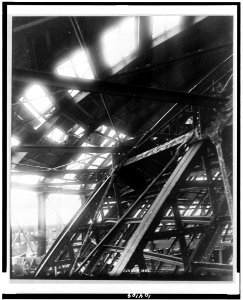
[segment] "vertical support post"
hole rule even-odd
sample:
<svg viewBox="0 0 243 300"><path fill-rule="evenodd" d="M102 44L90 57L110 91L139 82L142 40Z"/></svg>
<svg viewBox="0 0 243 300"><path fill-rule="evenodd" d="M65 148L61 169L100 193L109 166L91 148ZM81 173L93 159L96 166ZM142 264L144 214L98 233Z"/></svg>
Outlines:
<svg viewBox="0 0 243 300"><path fill-rule="evenodd" d="M185 236L183 232L183 228L181 220L181 216L176 202L176 199L173 199L172 202L172 208L174 215L176 225L178 232L178 237L182 255L183 262L184 264L184 269L186 269L188 265L189 259L188 254L186 241Z"/></svg>
<svg viewBox="0 0 243 300"><path fill-rule="evenodd" d="M212 208L214 215L216 215L217 211L216 202L215 204L216 199L215 194L213 187L213 183L211 171L206 156L203 156L202 158L203 164L205 171L207 179L208 191L208 193Z"/></svg>
<svg viewBox="0 0 243 300"><path fill-rule="evenodd" d="M232 207L233 201L230 186L229 181L227 175L225 163L224 161L222 148L221 143L217 143L216 146L216 148L218 156L220 167L221 172L224 185L225 192L228 205L229 212L232 220Z"/></svg>
<svg viewBox="0 0 243 300"><path fill-rule="evenodd" d="M38 235L37 240L38 238L37 256L43 256L46 252L46 194L42 192L41 191L38 195Z"/></svg>
<svg viewBox="0 0 243 300"><path fill-rule="evenodd" d="M122 210L120 200L121 202L119 195L119 191L118 191L116 183L113 183L114 192L117 205L118 215L119 219L121 218L122 214Z"/></svg>
<svg viewBox="0 0 243 300"><path fill-rule="evenodd" d="M222 177L223 181L226 198L228 206L228 208L231 219L232 221L232 212L233 200L232 196L229 182L226 170L226 167L223 155L222 146L222 139L218 132L218 129L217 129L212 132L209 132L208 134L216 148L219 163Z"/></svg>

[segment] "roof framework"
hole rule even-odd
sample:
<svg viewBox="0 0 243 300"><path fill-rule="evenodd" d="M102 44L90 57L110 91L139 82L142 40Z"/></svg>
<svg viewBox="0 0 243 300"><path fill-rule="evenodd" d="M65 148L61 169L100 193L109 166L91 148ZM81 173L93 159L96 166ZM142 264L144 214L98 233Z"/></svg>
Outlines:
<svg viewBox="0 0 243 300"><path fill-rule="evenodd" d="M16 181L13 185L18 188L33 190L44 198L51 193L82 195L84 200L80 208L64 228L37 267L33 261L29 277L44 278L135 278L191 278L195 276L232 276L233 231L232 226L232 144L229 138L232 127L232 19L228 17L181 17L181 22L153 39L150 17L134 17L139 37L138 48L114 65L108 66L100 54L103 50L98 38L108 29L122 23L122 18L59 18L22 18L13 20L12 135L21 142L12 147L12 176L18 178L29 175L38 175L41 179L36 184L30 185ZM76 49L81 49L85 54L94 78L82 78L76 69L76 77L61 76L54 72L59 61L64 61ZM33 81L47 89L52 104L37 117L33 118L20 99ZM39 229L46 231L45 222L40 218ZM53 137L53 131L59 129L59 136ZM39 118L44 118L40 126L36 123ZM26 46L29 50L29 55L24 55ZM199 36L193 42L190 36ZM21 38L26 41L19 47ZM43 212L43 206L38 208Z"/></svg>

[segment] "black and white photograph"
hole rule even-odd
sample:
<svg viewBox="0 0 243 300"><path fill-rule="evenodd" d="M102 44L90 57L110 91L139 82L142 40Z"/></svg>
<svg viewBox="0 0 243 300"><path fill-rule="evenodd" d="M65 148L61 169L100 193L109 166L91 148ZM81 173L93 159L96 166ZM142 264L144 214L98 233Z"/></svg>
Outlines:
<svg viewBox="0 0 243 300"><path fill-rule="evenodd" d="M58 285L61 293L122 293L128 298L150 299L152 294L173 293L229 294L238 293L239 277L237 243L237 217L240 197L237 193L239 97L237 81L238 75L237 5L137 5L49 5L19 5L7 6L6 104L7 155L6 159L6 197L2 204L6 214L6 271L7 293L56 293Z"/></svg>

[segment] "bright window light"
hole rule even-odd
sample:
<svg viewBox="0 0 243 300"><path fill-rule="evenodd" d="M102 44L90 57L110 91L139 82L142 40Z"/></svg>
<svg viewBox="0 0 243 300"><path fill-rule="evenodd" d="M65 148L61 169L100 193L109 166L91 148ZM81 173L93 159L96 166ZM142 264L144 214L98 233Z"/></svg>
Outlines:
<svg viewBox="0 0 243 300"><path fill-rule="evenodd" d="M46 121L44 117L42 116L41 115L48 111L52 106L52 103L45 89L41 86L37 84L34 84L28 88L24 95L24 96L19 99L25 106L35 117L39 122L39 124L33 128L36 130Z"/></svg>
<svg viewBox="0 0 243 300"><path fill-rule="evenodd" d="M63 179L72 180L75 178L76 174L66 174L63 178Z"/></svg>
<svg viewBox="0 0 243 300"><path fill-rule="evenodd" d="M52 103L48 97L44 89L44 88L37 84L35 84L29 88L26 92L25 95L25 99L26 101L31 103L31 104L35 109L37 111L42 114L43 113L49 109L52 105Z"/></svg>
<svg viewBox="0 0 243 300"><path fill-rule="evenodd" d="M12 136L11 139L11 146L18 146L20 143L20 141L16 138Z"/></svg>
<svg viewBox="0 0 243 300"><path fill-rule="evenodd" d="M48 201L46 201L46 221L47 225L55 225L55 226L61 222L65 224L67 224L80 207L81 203L80 198L78 195L68 195L59 193L57 194L50 194L48 197Z"/></svg>
<svg viewBox="0 0 243 300"><path fill-rule="evenodd" d="M111 154L109 153L105 153L99 156L102 156L100 157L106 158Z"/></svg>
<svg viewBox="0 0 243 300"><path fill-rule="evenodd" d="M85 130L80 126L80 127L73 133L79 137L81 137L83 134Z"/></svg>
<svg viewBox="0 0 243 300"><path fill-rule="evenodd" d="M112 128L108 134L109 137L114 137L114 136L116 133Z"/></svg>
<svg viewBox="0 0 243 300"><path fill-rule="evenodd" d="M37 193L36 193L32 191L15 188L11 188L11 205L10 209L11 217L11 225L14 226L34 226L37 230L38 212L38 202Z"/></svg>
<svg viewBox="0 0 243 300"><path fill-rule="evenodd" d="M126 135L122 133L120 133L119 136L120 139L125 139Z"/></svg>
<svg viewBox="0 0 243 300"><path fill-rule="evenodd" d="M64 62L57 66L56 71L59 75L64 76L73 77L77 77L85 79L94 79L94 76L89 64L87 57L84 51L82 50L78 50L72 55ZM72 97L75 97L79 92L79 90L68 90L68 91Z"/></svg>
<svg viewBox="0 0 243 300"><path fill-rule="evenodd" d="M95 146L89 143L85 142L82 144L82 147L95 147Z"/></svg>
<svg viewBox="0 0 243 300"><path fill-rule="evenodd" d="M110 141L108 139L104 139L100 146L103 147Z"/></svg>
<svg viewBox="0 0 243 300"><path fill-rule="evenodd" d="M106 146L111 147L115 145L115 142L112 142L108 145Z"/></svg>
<svg viewBox="0 0 243 300"><path fill-rule="evenodd" d="M91 165L87 168L90 169L97 169L99 167L97 166Z"/></svg>
<svg viewBox="0 0 243 300"><path fill-rule="evenodd" d="M65 133L61 130L57 128L56 128L48 134L47 137L59 143L63 142L66 138L66 137Z"/></svg>
<svg viewBox="0 0 243 300"><path fill-rule="evenodd" d="M90 160L93 156L94 155L83 153L82 153L77 160L78 161L83 161Z"/></svg>
<svg viewBox="0 0 243 300"><path fill-rule="evenodd" d="M69 90L70 95L73 97L75 97L79 92L79 90Z"/></svg>
<svg viewBox="0 0 243 300"><path fill-rule="evenodd" d="M155 38L165 33L169 30L173 28L179 24L180 20L180 16L153 16L152 19L152 38Z"/></svg>
<svg viewBox="0 0 243 300"><path fill-rule="evenodd" d="M108 64L112 67L124 59L135 51L138 44L136 21L135 17L130 17L122 21L119 25L114 28L109 29L102 37L102 42L104 58L107 64Z"/></svg>
<svg viewBox="0 0 243 300"><path fill-rule="evenodd" d="M32 184L36 184L44 178L44 177L36 175L13 175L11 178L12 182L27 184L31 185Z"/></svg>
<svg viewBox="0 0 243 300"><path fill-rule="evenodd" d="M111 160L107 166L113 165L112 164L112 160Z"/></svg>
<svg viewBox="0 0 243 300"><path fill-rule="evenodd" d="M104 162L104 158L98 157L98 159L97 157L93 163L93 165L95 165L99 166Z"/></svg>
<svg viewBox="0 0 243 300"><path fill-rule="evenodd" d="M80 184L68 185L65 186L65 183L62 187L62 188L74 190L79 190L81 185Z"/></svg>
<svg viewBox="0 0 243 300"><path fill-rule="evenodd" d="M66 180L55 178L57 179L53 179L52 182L53 183L57 183L58 184L66 182L64 181Z"/></svg>
<svg viewBox="0 0 243 300"><path fill-rule="evenodd" d="M102 125L96 130L99 132L103 134L105 133L108 127L104 125Z"/></svg>

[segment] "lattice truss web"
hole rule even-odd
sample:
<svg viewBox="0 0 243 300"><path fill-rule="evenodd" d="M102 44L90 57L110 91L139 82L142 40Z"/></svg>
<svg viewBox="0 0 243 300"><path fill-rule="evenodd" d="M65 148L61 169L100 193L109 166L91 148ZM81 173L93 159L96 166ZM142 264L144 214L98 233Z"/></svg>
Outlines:
<svg viewBox="0 0 243 300"><path fill-rule="evenodd" d="M145 190L139 195L133 190L128 190L122 186L121 179L113 173L105 179L96 192L85 206L75 215L43 261L36 273L37 277L80 276L125 276L124 274L138 274L142 272L150 272L156 274L179 274L189 272L203 273L205 269L211 269L213 274L232 272L232 235L231 220L229 215L219 166L215 154L206 142L200 141L190 145L184 145L179 152L174 149L170 153L170 159L156 177L150 180ZM205 146L208 150L205 157ZM88 208L94 207L93 211ZM128 165L123 168L131 167Z"/></svg>
<svg viewBox="0 0 243 300"><path fill-rule="evenodd" d="M28 145L24 155L17 158L21 163L11 162L15 166L27 169L29 161L36 163L31 165L40 175L22 175L13 169L12 182L14 187L28 188L38 193L40 188L48 189L47 206L55 203L53 193L57 192L70 198L70 207L64 205L63 209L69 211L65 220L59 215L58 206L52 208L61 226L57 236L48 244L48 250L45 256L32 261L28 276L38 278L104 278L138 276L149 274L154 276L173 275L223 275L232 274L233 266L233 239L231 191L227 183L232 183L232 170L224 165L221 144L213 145L205 131L218 110L217 100L227 101L232 93L232 55L228 55L202 79L186 90L184 94L208 95L206 106L202 99L200 106L170 103L172 108L159 118L158 124L151 122L151 128L141 136L133 137L115 127L103 100L106 117L91 126L80 122L73 111L65 116L73 123L64 126L59 122L53 121L58 109L55 105L55 95L64 92L75 105L90 93L74 89L48 89L40 84L31 84L24 92L23 96L13 105L19 109L14 112L15 116L14 125L21 126L30 123L34 131L44 133L37 146L50 148L42 153L28 153ZM101 42L105 64L116 74L116 67L123 68L136 53L139 43L137 18L132 17L125 20L102 35ZM57 64L54 71L58 77L76 77L88 80L94 79L93 69L83 48L72 53ZM151 38L154 42L180 26L180 16L166 17L153 17ZM30 243L20 226L12 241L12 245L22 242L21 238L25 239L32 253L36 254L36 247ZM72 154L62 161L58 155L58 146L66 151L75 145L79 147ZM13 147L21 147L21 138L13 135L11 142ZM91 115L82 106L76 105L77 109L85 115ZM224 106L226 115L231 113L229 106ZM53 156L52 145L57 152ZM32 197L35 202L36 194Z"/></svg>

